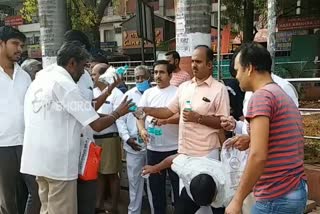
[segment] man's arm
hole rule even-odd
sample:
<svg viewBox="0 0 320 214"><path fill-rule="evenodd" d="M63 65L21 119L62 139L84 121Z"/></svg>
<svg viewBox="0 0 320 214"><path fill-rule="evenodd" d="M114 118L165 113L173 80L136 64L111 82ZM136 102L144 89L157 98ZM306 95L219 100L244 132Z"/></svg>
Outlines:
<svg viewBox="0 0 320 214"><path fill-rule="evenodd" d="M151 166L149 165L144 166L143 169L142 175L150 174L159 173L163 170L171 167L173 160L180 154L177 154L169 156L159 163L155 165Z"/></svg>
<svg viewBox="0 0 320 214"><path fill-rule="evenodd" d="M107 90L103 90L100 96L92 100L92 101L94 108L96 111L103 105L107 98L111 93Z"/></svg>
<svg viewBox="0 0 320 214"><path fill-rule="evenodd" d="M156 118L163 119L167 119L174 115L174 113L167 108L165 107L160 108L148 107L142 107L142 110L148 115Z"/></svg>
<svg viewBox="0 0 320 214"><path fill-rule="evenodd" d="M167 119L155 119L155 122L157 126L160 126L168 124L179 124L180 116L180 114L178 113L176 114L171 117Z"/></svg>
<svg viewBox="0 0 320 214"><path fill-rule="evenodd" d="M198 113L194 111L183 111L183 118L184 122L190 122L199 123L206 126L216 129L221 129L221 126L220 117L216 116L210 116L212 115L204 116L206 115L201 115Z"/></svg>
<svg viewBox="0 0 320 214"><path fill-rule="evenodd" d="M133 105L132 103L132 99L127 100L127 96L126 96L118 107L110 114L103 117L101 117L89 124L94 131L99 132L112 125L116 120L122 116L123 116L129 112L129 108Z"/></svg>
<svg viewBox="0 0 320 214"><path fill-rule="evenodd" d="M174 115L169 118L168 118L166 122L168 123L166 124L179 124L179 122L180 114L178 113Z"/></svg>
<svg viewBox="0 0 320 214"><path fill-rule="evenodd" d="M237 209L241 208L244 200L251 191L261 175L262 175L267 159L268 152L269 132L269 118L265 116L258 116L251 119L250 124L250 134L251 140L250 151L249 156L245 170L241 178L239 186L232 201L227 209L237 207Z"/></svg>
<svg viewBox="0 0 320 214"><path fill-rule="evenodd" d="M103 90L100 96L92 100L93 104L93 105L96 111L103 105L107 98L107 97L111 95L113 89L122 82L122 77L118 75L115 76L117 77L113 77L113 83L108 86L103 83L99 81L96 84L96 86Z"/></svg>

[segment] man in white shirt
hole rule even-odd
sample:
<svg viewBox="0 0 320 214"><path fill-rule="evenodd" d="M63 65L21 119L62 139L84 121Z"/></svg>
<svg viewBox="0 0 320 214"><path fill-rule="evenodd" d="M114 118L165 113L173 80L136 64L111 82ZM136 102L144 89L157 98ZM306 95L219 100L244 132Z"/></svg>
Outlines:
<svg viewBox="0 0 320 214"><path fill-rule="evenodd" d="M144 187L144 179L141 175L141 170L144 165L146 165L146 151L144 148L144 144L139 136L136 124L136 119L132 112L118 119L119 124L118 126L119 132L124 144L124 149L126 152L126 156L127 172L129 184L129 190L130 202L128 208L128 214L141 214L142 199ZM143 65L135 67L134 71L136 82L136 86L125 93L129 99L132 99L134 103L139 103L143 93L151 87L150 82L150 72L148 68Z"/></svg>
<svg viewBox="0 0 320 214"><path fill-rule="evenodd" d="M142 138L146 142L150 141L147 145L147 161L149 165L153 165L159 163L167 157L177 153L178 145L178 124L168 124L160 126L155 126L154 130L155 134L151 134L146 131L146 127L150 127L152 123L158 124L155 118L147 117L146 120L146 126L144 120L138 120L138 126L139 132ZM175 96L177 92L177 87L170 85L170 80L174 67L165 60L159 60L154 65L154 78L157 86L145 91L139 103L139 106L148 107L165 107ZM161 174L156 174L152 175L148 178L148 182L151 192L150 196L148 194L151 209L153 210L155 214L161 214L166 213L166 174L168 172L173 189L175 203L179 195L179 179L176 173L169 169L161 172Z"/></svg>
<svg viewBox="0 0 320 214"><path fill-rule="evenodd" d="M210 206L214 214L224 214L224 207L228 205L232 198L233 191L227 177L228 175L222 163L214 159L203 157L193 157L181 154L177 154L168 157L158 164L152 166L148 165L143 168L143 175L158 173L164 169L169 168L176 172L183 183L183 187L181 191L179 199L175 208L175 214L191 214L198 213L200 208L205 209L205 213L211 213Z"/></svg>
<svg viewBox="0 0 320 214"><path fill-rule="evenodd" d="M41 213L62 214L60 213L77 214L77 186L78 170L80 151L80 135L82 127L90 125L93 130L100 131L114 123L119 117L127 113L130 106L130 100L124 100L112 114L100 118L91 105L91 102L85 100L76 83L80 78L84 71L84 67L89 57L88 52L77 42L68 42L63 44L58 52L57 61L57 65L50 66L43 71L50 70L36 77L35 81L31 84L26 94L24 110L25 120L25 125L24 146L21 163L21 172L36 176L39 187L39 194L42 206Z"/></svg>
<svg viewBox="0 0 320 214"><path fill-rule="evenodd" d="M95 132L94 135L95 142L102 147L102 153L99 171L98 183L97 196L96 208L96 212L104 212L104 194L106 187L110 187L111 193L112 204L111 213L118 213L118 205L120 193L120 181L119 174L121 171L122 165L122 161L121 142L118 131L118 121L117 121L107 128L99 132ZM113 69L108 69L109 65L103 63L99 63L94 66L92 70L92 77L96 87L94 88L93 93L94 97L99 97L106 86L106 85L99 84L99 78L108 85L112 84L113 78L117 73L110 71ZM111 92L110 96L108 96L103 105L96 111L100 114L109 114L117 108L123 99L123 94L118 88L114 88ZM107 74L107 79L103 78Z"/></svg>
<svg viewBox="0 0 320 214"><path fill-rule="evenodd" d="M26 37L18 30L8 26L0 27L0 116L1 120L0 129L0 214L15 214L24 212L26 199L26 192L23 192L23 180L21 174L19 173L24 131L24 115L23 117L24 100L25 94L31 82L30 76L24 71L20 67L17 62L21 56L24 43Z"/></svg>

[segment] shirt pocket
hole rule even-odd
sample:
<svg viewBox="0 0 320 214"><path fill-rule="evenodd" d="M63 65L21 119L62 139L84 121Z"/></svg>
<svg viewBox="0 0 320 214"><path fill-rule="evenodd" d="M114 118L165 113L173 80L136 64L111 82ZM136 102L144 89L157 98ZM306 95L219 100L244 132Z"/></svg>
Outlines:
<svg viewBox="0 0 320 214"><path fill-rule="evenodd" d="M202 115L209 115L211 111L212 113L214 109L212 109L213 105L213 98L207 97L200 97L202 98L198 98L200 99L194 107L194 110L198 113ZM207 101L205 101L204 102L204 98L206 98L205 100L207 99Z"/></svg>

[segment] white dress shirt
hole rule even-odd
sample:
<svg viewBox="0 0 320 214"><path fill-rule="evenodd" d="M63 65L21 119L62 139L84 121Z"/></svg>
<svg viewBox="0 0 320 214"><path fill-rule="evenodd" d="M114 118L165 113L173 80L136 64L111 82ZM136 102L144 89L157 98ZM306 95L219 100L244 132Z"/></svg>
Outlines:
<svg viewBox="0 0 320 214"><path fill-rule="evenodd" d="M77 84L84 99L90 102L92 102L93 98L93 92L94 84L91 77L89 73L85 70L84 72L77 83ZM91 140L89 141L94 141L93 136L93 131L91 127L89 126L87 126L82 129L82 141L83 139L81 146L84 146L83 142L87 139Z"/></svg>
<svg viewBox="0 0 320 214"><path fill-rule="evenodd" d="M0 116L1 120L0 127L0 147L15 146L22 145L23 141L24 129L24 102L25 94L31 82L30 76L15 62L14 67L13 79L11 79L8 74L7 74L0 65Z"/></svg>
<svg viewBox="0 0 320 214"><path fill-rule="evenodd" d="M22 155L21 168L21 172L37 176L41 176L57 180L75 180L78 176L78 169L80 150L80 139L81 129L99 118L89 101L85 100L78 87L68 72L62 67L56 65L47 67L51 72L45 72L34 80L27 91L25 101L25 124L24 147Z"/></svg>
<svg viewBox="0 0 320 214"><path fill-rule="evenodd" d="M111 93L107 98L104 104L99 108L97 112L101 114L109 114L116 110L117 107L119 106L123 99L123 94L118 88L114 88ZM114 122L112 125L105 129L100 132L94 132L95 135L101 135L111 133L117 133L118 131L117 124L117 120L115 124ZM97 86L95 89L94 87L93 94L94 98L96 98L100 96L102 92Z"/></svg>
<svg viewBox="0 0 320 214"><path fill-rule="evenodd" d="M132 113L129 113L125 115L118 119L118 128L121 139L122 138L124 145L124 149L125 151L130 153L137 154L141 153L141 152L133 150L126 142L131 137L135 137L136 139L138 135L138 131L136 123L137 121L135 117ZM138 104L142 96L141 92L135 87L126 92L123 96L128 96L127 100L131 99L134 103Z"/></svg>
<svg viewBox="0 0 320 214"><path fill-rule="evenodd" d="M182 181L185 188L190 198L193 199L190 190L190 185L193 178L200 174L207 174L211 176L215 182L217 189L217 194L214 200L211 204L212 207L218 208L227 206L232 198L227 196L228 189L228 185L226 181L227 180L225 171L223 166L221 162L216 160L204 157L193 157L180 154L174 159L171 167L173 171L175 171L179 177Z"/></svg>

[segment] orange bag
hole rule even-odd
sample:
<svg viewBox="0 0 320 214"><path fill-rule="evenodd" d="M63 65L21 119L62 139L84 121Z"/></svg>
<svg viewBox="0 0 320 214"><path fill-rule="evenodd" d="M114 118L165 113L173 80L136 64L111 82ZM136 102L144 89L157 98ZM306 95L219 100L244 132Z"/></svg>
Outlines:
<svg viewBox="0 0 320 214"><path fill-rule="evenodd" d="M86 181L98 179L98 171L101 159L102 147L98 146L93 142L87 142L85 145L81 154L80 163L79 179Z"/></svg>

